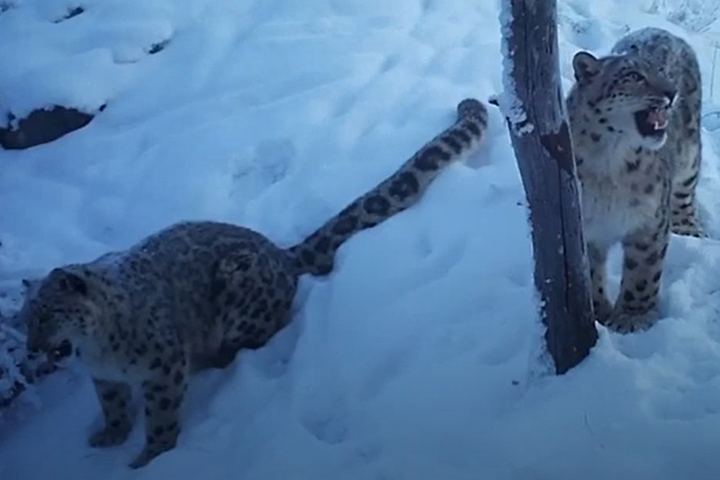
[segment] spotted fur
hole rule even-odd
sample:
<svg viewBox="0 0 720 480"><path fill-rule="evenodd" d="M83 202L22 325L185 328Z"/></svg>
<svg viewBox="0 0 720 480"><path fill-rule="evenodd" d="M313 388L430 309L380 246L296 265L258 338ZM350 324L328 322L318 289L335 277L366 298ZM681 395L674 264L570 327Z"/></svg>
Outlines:
<svg viewBox="0 0 720 480"><path fill-rule="evenodd" d="M581 182L584 231L588 245L594 306L598 320L616 331L627 332L649 328L657 319L660 284L670 233L695 236L704 235L696 214L695 192L701 165L700 115L701 111L701 77L695 53L685 41L661 29L647 28L628 34L616 44L610 55L599 59L586 52L578 52L573 60L576 82L569 93L567 100L578 174ZM605 268L608 250L619 241L624 249L623 271L619 297L614 305L607 297ZM663 128L662 119L667 119L667 126Z"/></svg>
<svg viewBox="0 0 720 480"><path fill-rule="evenodd" d="M233 360L241 348L259 348L288 323L300 274L325 275L331 272L336 252L353 234L376 225L416 203L429 184L449 165L474 149L486 131L487 111L479 101L468 98L459 104L457 122L418 151L385 181L358 199L300 244L284 250L257 232L235 225L213 222L185 222L168 227L127 250L104 255L91 263L69 265L54 269L40 281L30 284L21 313L28 325L27 348L57 357L75 352L90 370L105 419L105 426L89 438L91 446L104 447L124 443L133 425L128 412L132 387L140 387L145 405L146 444L131 466L140 467L176 445L180 427L178 412L185 394L191 370L208 366L223 367Z"/></svg>

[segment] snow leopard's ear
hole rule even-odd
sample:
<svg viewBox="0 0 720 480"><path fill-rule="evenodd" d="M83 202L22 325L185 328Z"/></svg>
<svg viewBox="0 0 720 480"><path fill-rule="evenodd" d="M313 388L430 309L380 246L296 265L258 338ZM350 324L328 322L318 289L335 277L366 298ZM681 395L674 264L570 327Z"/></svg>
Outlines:
<svg viewBox="0 0 720 480"><path fill-rule="evenodd" d="M83 295L87 295L88 291L88 285L85 279L78 273L65 268L55 268L50 272L49 277L52 281L56 282L60 289L67 293L71 293Z"/></svg>
<svg viewBox="0 0 720 480"><path fill-rule="evenodd" d="M576 53L573 59L573 67L576 80L581 83L587 82L597 75L600 69L600 60L588 52L582 51Z"/></svg>
<svg viewBox="0 0 720 480"><path fill-rule="evenodd" d="M28 296L30 293L36 291L39 286L42 280L43 279L33 278L31 279L27 278L23 278L22 283L23 293Z"/></svg>

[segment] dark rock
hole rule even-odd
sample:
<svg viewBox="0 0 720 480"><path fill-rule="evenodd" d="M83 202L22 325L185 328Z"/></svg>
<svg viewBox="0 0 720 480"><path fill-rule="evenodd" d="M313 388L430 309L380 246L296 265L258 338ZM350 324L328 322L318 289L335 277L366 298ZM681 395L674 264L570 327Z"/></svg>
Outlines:
<svg viewBox="0 0 720 480"><path fill-rule="evenodd" d="M71 9L68 9L67 13L62 17L54 22L55 23L59 23L66 20L73 18L83 13L85 10L82 6L78 6Z"/></svg>
<svg viewBox="0 0 720 480"><path fill-rule="evenodd" d="M152 55L157 53L161 51L166 47L170 40L168 39L151 45L149 49L147 51L148 54Z"/></svg>
<svg viewBox="0 0 720 480"><path fill-rule="evenodd" d="M16 149L24 149L53 141L88 124L95 116L75 109L59 106L55 106L48 110L35 110L26 118L19 120L17 128L10 127L0 127L0 146L7 150ZM99 110L104 110L104 104Z"/></svg>

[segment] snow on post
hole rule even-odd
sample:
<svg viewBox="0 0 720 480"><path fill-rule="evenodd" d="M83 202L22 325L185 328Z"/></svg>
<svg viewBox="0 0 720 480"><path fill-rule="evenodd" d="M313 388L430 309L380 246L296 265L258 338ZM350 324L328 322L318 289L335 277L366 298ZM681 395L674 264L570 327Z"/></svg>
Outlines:
<svg viewBox="0 0 720 480"><path fill-rule="evenodd" d="M500 19L503 39L503 70L504 92L494 101L505 115L529 206L535 267L535 283L542 300L541 317L546 327L545 337L548 351L552 357L558 374L566 372L585 358L597 339L590 293L589 271L584 240L581 227L581 214L575 166L559 73L556 9L556 0L502 0Z"/></svg>

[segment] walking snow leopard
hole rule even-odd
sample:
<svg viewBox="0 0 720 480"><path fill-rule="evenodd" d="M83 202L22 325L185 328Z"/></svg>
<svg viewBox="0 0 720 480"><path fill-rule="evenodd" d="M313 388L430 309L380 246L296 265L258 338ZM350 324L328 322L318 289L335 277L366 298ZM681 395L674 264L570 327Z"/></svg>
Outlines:
<svg viewBox="0 0 720 480"><path fill-rule="evenodd" d="M209 365L223 367L232 361L240 348L259 348L290 321L290 312L300 274L325 275L332 271L336 252L352 235L374 226L415 204L428 186L445 167L472 151L484 136L487 125L487 108L477 100L467 98L458 105L456 122L412 156L395 173L356 200L298 245L282 250L258 232L234 225L214 222L184 222L166 228L125 251L106 254L93 262L56 268L41 280L26 284L27 296L20 313L28 325L27 350L46 352L52 359L76 353L92 375L106 425L90 437L91 446L105 447L124 443L133 426L128 411L133 386L140 388L145 402L146 442L142 451L129 466L139 468L160 454L175 447L180 428L178 411L185 393L191 366Z"/></svg>
<svg viewBox="0 0 720 480"><path fill-rule="evenodd" d="M579 52L574 56L573 65L576 82L568 94L567 102L578 175L582 186L582 209L584 233L588 245L593 301L598 321L619 332L629 332L648 328L657 321L660 283L670 232L682 235L704 236L696 214L695 192L701 165L701 76L695 53L688 43L664 30L653 28L646 28L631 33L617 42L609 56L598 58L587 52ZM618 242L622 243L624 257L620 292L614 307L605 293L607 251Z"/></svg>

